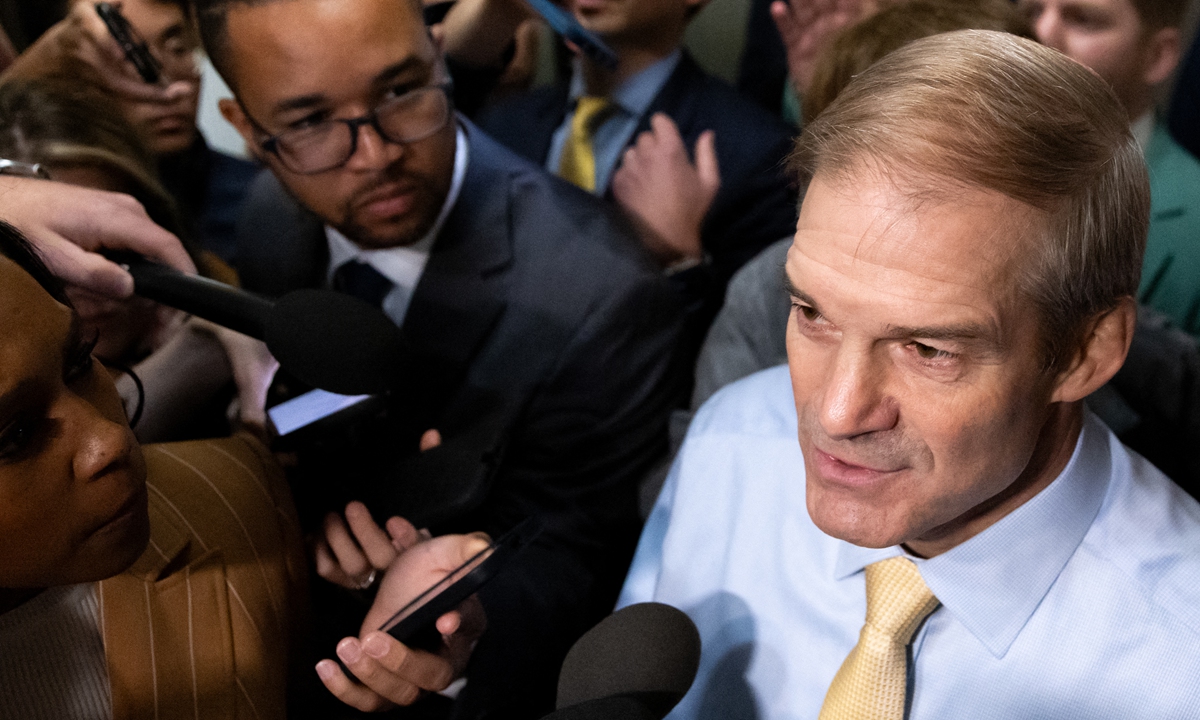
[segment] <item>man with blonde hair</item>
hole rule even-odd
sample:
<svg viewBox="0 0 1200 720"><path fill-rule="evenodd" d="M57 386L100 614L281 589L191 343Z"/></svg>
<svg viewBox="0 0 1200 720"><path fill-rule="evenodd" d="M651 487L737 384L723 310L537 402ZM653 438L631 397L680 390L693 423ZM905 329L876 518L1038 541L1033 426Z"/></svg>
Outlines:
<svg viewBox="0 0 1200 720"><path fill-rule="evenodd" d="M1129 348L1149 206L1147 172L1112 91L1091 71L1031 41L988 31L961 31L923 39L891 54L855 79L800 139L794 165L808 187L785 270L793 307L788 326L788 368L769 369L724 389L700 410L647 526L620 601L660 600L687 610L700 628L704 651L697 680L672 717L852 718L1187 717L1200 712L1199 506L1146 461L1124 448L1081 402L1119 369Z"/></svg>

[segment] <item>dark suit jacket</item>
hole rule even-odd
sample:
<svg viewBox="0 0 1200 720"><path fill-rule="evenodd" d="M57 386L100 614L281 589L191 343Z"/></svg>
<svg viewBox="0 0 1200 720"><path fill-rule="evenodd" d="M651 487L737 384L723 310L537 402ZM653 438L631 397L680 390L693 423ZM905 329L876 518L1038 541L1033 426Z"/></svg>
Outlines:
<svg viewBox="0 0 1200 720"><path fill-rule="evenodd" d="M702 244L711 257L711 264L676 276L689 302L698 304L696 324L700 336L721 306L725 286L734 272L772 242L794 234L797 214L797 196L783 164L792 147L792 131L784 122L751 103L726 84L704 72L685 51L677 67L641 119L633 138L650 128L650 117L658 111L670 116L677 125L687 147L692 148L702 131L714 130L722 183L702 228ZM569 89L565 83L536 90L498 105L483 115L480 124L492 136L521 155L544 166L552 145L552 137L568 112Z"/></svg>
<svg viewBox="0 0 1200 720"><path fill-rule="evenodd" d="M435 529L503 532L531 513L548 519L547 531L482 592L490 627L477 649L459 708L465 717L490 707L500 716L536 716L551 709L559 664L573 640L611 609L637 539L636 482L665 447L665 423L670 407L679 400L683 373L673 367L682 311L679 300L622 221L597 199L518 158L467 123L471 155L462 191L432 250L402 327L413 356L385 435L377 435L360 453L410 463L397 474L344 453L308 476L329 508L351 496L366 499L378 518L413 512L410 501L425 458L483 451L497 467L482 505L447 518L438 514ZM323 283L328 253L321 222L291 200L269 174L252 188L239 245L239 268L245 287L271 294ZM446 440L441 448L414 457L420 431L438 427Z"/></svg>

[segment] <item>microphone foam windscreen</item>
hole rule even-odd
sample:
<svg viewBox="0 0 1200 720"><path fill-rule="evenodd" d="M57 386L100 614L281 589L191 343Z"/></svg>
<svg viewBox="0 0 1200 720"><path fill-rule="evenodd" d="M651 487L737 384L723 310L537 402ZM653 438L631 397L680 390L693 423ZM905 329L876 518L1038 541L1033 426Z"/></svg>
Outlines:
<svg viewBox="0 0 1200 720"><path fill-rule="evenodd" d="M695 678L700 658L701 644L698 631L688 616L676 608L660 603L642 603L629 606L606 618L576 642L565 659L560 675L556 707L561 708L618 695L632 696L662 707L654 708L665 715L686 693Z"/></svg>
<svg viewBox="0 0 1200 720"><path fill-rule="evenodd" d="M265 342L279 363L298 379L317 388L346 395L374 394L393 389L404 374L406 357L400 332L393 322L378 309L352 296L327 290L306 289L288 293L277 301L265 324Z"/></svg>

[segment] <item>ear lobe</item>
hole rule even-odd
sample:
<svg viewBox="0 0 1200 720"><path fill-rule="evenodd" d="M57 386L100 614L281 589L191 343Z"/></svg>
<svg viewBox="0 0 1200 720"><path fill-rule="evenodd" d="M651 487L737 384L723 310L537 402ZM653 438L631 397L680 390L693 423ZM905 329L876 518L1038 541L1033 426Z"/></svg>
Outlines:
<svg viewBox="0 0 1200 720"><path fill-rule="evenodd" d="M260 161L264 159L256 137L255 129L240 105L233 98L220 98L218 102L218 109L227 122L229 122L242 137L250 154Z"/></svg>
<svg viewBox="0 0 1200 720"><path fill-rule="evenodd" d="M1052 402L1074 402L1081 400L1097 390L1112 378L1123 365L1131 343L1136 323L1136 303L1131 297L1125 297L1118 306L1092 320L1089 332L1071 365L1060 373L1051 398Z"/></svg>
<svg viewBox="0 0 1200 720"><path fill-rule="evenodd" d="M1181 34L1179 28L1165 27L1153 32L1147 46L1146 63L1143 72L1143 80L1147 85L1156 86L1166 81L1175 70L1182 58Z"/></svg>

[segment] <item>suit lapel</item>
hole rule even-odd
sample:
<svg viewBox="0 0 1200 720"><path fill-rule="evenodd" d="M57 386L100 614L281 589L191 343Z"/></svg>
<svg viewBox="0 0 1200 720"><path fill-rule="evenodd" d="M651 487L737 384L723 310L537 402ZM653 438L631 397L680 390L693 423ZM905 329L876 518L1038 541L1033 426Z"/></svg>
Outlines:
<svg viewBox="0 0 1200 720"><path fill-rule="evenodd" d="M151 487L149 509L152 538L146 551L127 572L99 583L100 615L111 689L114 720L186 718L233 719L235 714L233 687L216 687L233 682L233 658L223 559L218 551L198 553L179 518Z"/></svg>
<svg viewBox="0 0 1200 720"><path fill-rule="evenodd" d="M497 160L498 147L474 126L467 125L467 134L470 144L469 164L457 204L450 214L433 248L410 305L402 329L415 353L420 371L411 374L420 377L420 392L432 398L444 398L459 381L505 307L508 284L507 268L512 260L509 203L509 174Z"/></svg>

